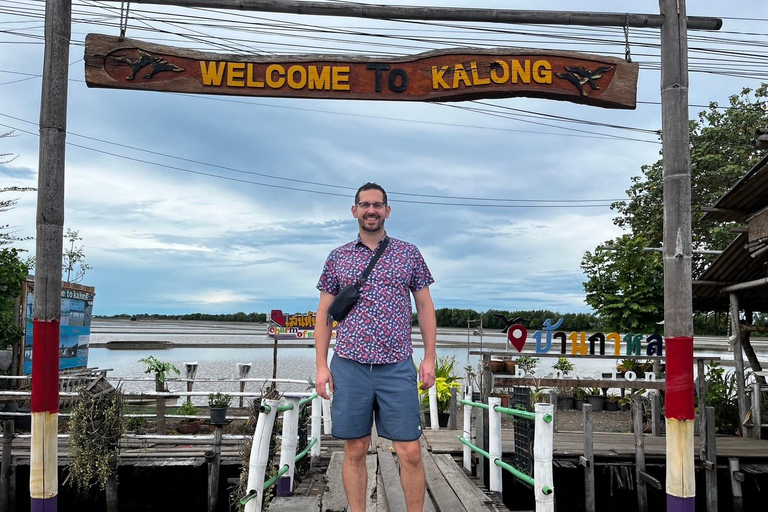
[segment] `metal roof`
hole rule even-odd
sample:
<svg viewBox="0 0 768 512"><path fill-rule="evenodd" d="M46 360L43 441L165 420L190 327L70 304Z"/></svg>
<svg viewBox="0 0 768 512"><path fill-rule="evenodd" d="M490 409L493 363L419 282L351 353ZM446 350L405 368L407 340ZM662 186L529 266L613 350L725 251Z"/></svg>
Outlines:
<svg viewBox="0 0 768 512"><path fill-rule="evenodd" d="M707 212L702 219L723 222L734 221L744 222L747 215L759 211L768 205L768 155L751 169L727 192L715 203L714 207L725 211Z"/></svg>
<svg viewBox="0 0 768 512"><path fill-rule="evenodd" d="M733 241L702 275L698 280L709 282L709 284L693 283L693 307L695 311L727 311L729 307L729 294L720 292L724 286L756 280L768 276L768 253L753 259L744 246L748 241L748 233L742 233ZM738 291L740 308L760 312L768 312L768 287L758 287L753 289Z"/></svg>

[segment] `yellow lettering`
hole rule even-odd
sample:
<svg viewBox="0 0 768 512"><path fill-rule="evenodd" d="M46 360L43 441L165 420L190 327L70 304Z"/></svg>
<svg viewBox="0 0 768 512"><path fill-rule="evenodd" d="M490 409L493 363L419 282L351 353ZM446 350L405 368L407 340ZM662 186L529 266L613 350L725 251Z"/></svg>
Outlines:
<svg viewBox="0 0 768 512"><path fill-rule="evenodd" d="M571 332L568 337L571 340L572 344L571 354L576 355L588 355L588 347L586 341L586 332Z"/></svg>
<svg viewBox="0 0 768 512"><path fill-rule="evenodd" d="M518 79L524 83L530 83L531 77L530 73L531 69L531 64L529 60L524 61L524 68L520 66L520 61L516 60L511 60L512 68L512 83L518 83Z"/></svg>
<svg viewBox="0 0 768 512"><path fill-rule="evenodd" d="M349 66L332 66L332 90L350 90L349 79L349 74L350 70Z"/></svg>
<svg viewBox="0 0 768 512"><path fill-rule="evenodd" d="M534 72L533 77L535 82L545 84L552 84L552 70L551 65L548 61L540 60L533 63L533 69Z"/></svg>
<svg viewBox="0 0 768 512"><path fill-rule="evenodd" d="M621 338L619 334L615 332L611 332L606 337L608 341L614 341L614 353L617 357L620 355L621 345Z"/></svg>
<svg viewBox="0 0 768 512"><path fill-rule="evenodd" d="M441 88L445 89L449 89L451 88L447 82L443 78L449 66L445 65L447 66L443 66L438 70L437 66L432 66L432 86L434 90Z"/></svg>
<svg viewBox="0 0 768 512"><path fill-rule="evenodd" d="M289 87L293 89L301 89L305 87L307 82L307 74L306 70L303 66L295 65L289 68L287 74L287 78ZM296 77L298 73L299 78L297 81Z"/></svg>
<svg viewBox="0 0 768 512"><path fill-rule="evenodd" d="M229 62L227 64L227 86L241 87L245 86L244 80L245 74L245 63Z"/></svg>
<svg viewBox="0 0 768 512"><path fill-rule="evenodd" d="M457 88L459 84L459 81L463 82L465 86L471 86L470 80L468 75L462 64L456 64L454 68L454 78L452 87Z"/></svg>
<svg viewBox="0 0 768 512"><path fill-rule="evenodd" d="M210 85L217 86L221 86L226 63L222 63L201 61L200 64L203 85L210 86Z"/></svg>
<svg viewBox="0 0 768 512"><path fill-rule="evenodd" d="M320 74L318 74L317 66L310 66L309 69L308 87L310 90L315 89L331 90L330 72L330 68L325 66L321 68Z"/></svg>
<svg viewBox="0 0 768 512"><path fill-rule="evenodd" d="M509 79L509 67L507 63L499 60L491 63L490 77L493 82L497 84L502 84L506 83ZM499 70L503 71L503 75L499 75Z"/></svg>
<svg viewBox="0 0 768 512"><path fill-rule="evenodd" d="M471 70L473 85L485 85L490 83L490 78L480 78L479 76L477 64L476 62L471 62Z"/></svg>
<svg viewBox="0 0 768 512"><path fill-rule="evenodd" d="M247 66L246 84L248 88L249 87L264 88L264 81L257 81L254 76L254 69L255 65L252 63L248 63Z"/></svg>
<svg viewBox="0 0 768 512"><path fill-rule="evenodd" d="M271 88L277 89L282 87L285 83L285 71L284 67L278 64L272 64L267 67L266 72L266 81L267 85ZM273 78L276 73L277 75L277 79Z"/></svg>

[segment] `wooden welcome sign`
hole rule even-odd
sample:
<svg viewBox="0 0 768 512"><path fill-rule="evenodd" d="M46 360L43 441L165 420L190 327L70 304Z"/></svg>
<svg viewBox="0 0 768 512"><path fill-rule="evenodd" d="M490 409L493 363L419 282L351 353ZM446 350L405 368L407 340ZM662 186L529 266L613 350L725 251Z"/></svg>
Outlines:
<svg viewBox="0 0 768 512"><path fill-rule="evenodd" d="M562 100L608 108L635 109L638 65L621 59L570 52L508 48L488 50L471 48L435 51L416 55L392 58L376 58L356 55L332 56L307 55L299 56L245 56L207 53L94 34L86 36L85 62L87 86L203 94L361 100L450 101L521 96Z"/></svg>

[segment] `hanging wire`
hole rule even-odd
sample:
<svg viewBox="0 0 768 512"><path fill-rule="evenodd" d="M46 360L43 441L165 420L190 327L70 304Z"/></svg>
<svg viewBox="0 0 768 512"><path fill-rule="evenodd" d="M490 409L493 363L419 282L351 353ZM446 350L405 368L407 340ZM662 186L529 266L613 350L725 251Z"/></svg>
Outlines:
<svg viewBox="0 0 768 512"><path fill-rule="evenodd" d="M625 60L628 62L632 62L631 55L629 39L629 26L630 14L626 13L624 29L625 43Z"/></svg>
<svg viewBox="0 0 768 512"><path fill-rule="evenodd" d="M128 20L130 5L130 0L127 2L121 2L120 13L119 27L120 33L118 41L123 41L124 39L128 24Z"/></svg>

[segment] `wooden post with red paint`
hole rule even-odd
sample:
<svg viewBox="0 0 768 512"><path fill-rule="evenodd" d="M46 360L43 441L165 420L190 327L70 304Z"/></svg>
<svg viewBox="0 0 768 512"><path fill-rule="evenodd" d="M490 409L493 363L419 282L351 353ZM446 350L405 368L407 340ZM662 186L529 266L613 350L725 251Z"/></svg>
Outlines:
<svg viewBox="0 0 768 512"><path fill-rule="evenodd" d="M33 315L33 348L31 409L32 417L32 434L30 464L30 495L32 512L49 512L57 510L58 483L57 443L59 399L59 354L62 274L61 257L63 246L65 150L69 49L71 30L71 0L48 0L46 4L45 27L45 45L41 99L36 247L36 267Z"/></svg>
<svg viewBox="0 0 768 512"><path fill-rule="evenodd" d="M693 340L691 266L692 258L691 235L691 173L689 141L687 30L685 0L660 0L660 8L665 20L661 30L661 78L664 188L663 193L664 221L663 241L664 267L664 316L667 351L666 400L666 483L668 512L693 512L695 503L694 421Z"/></svg>

